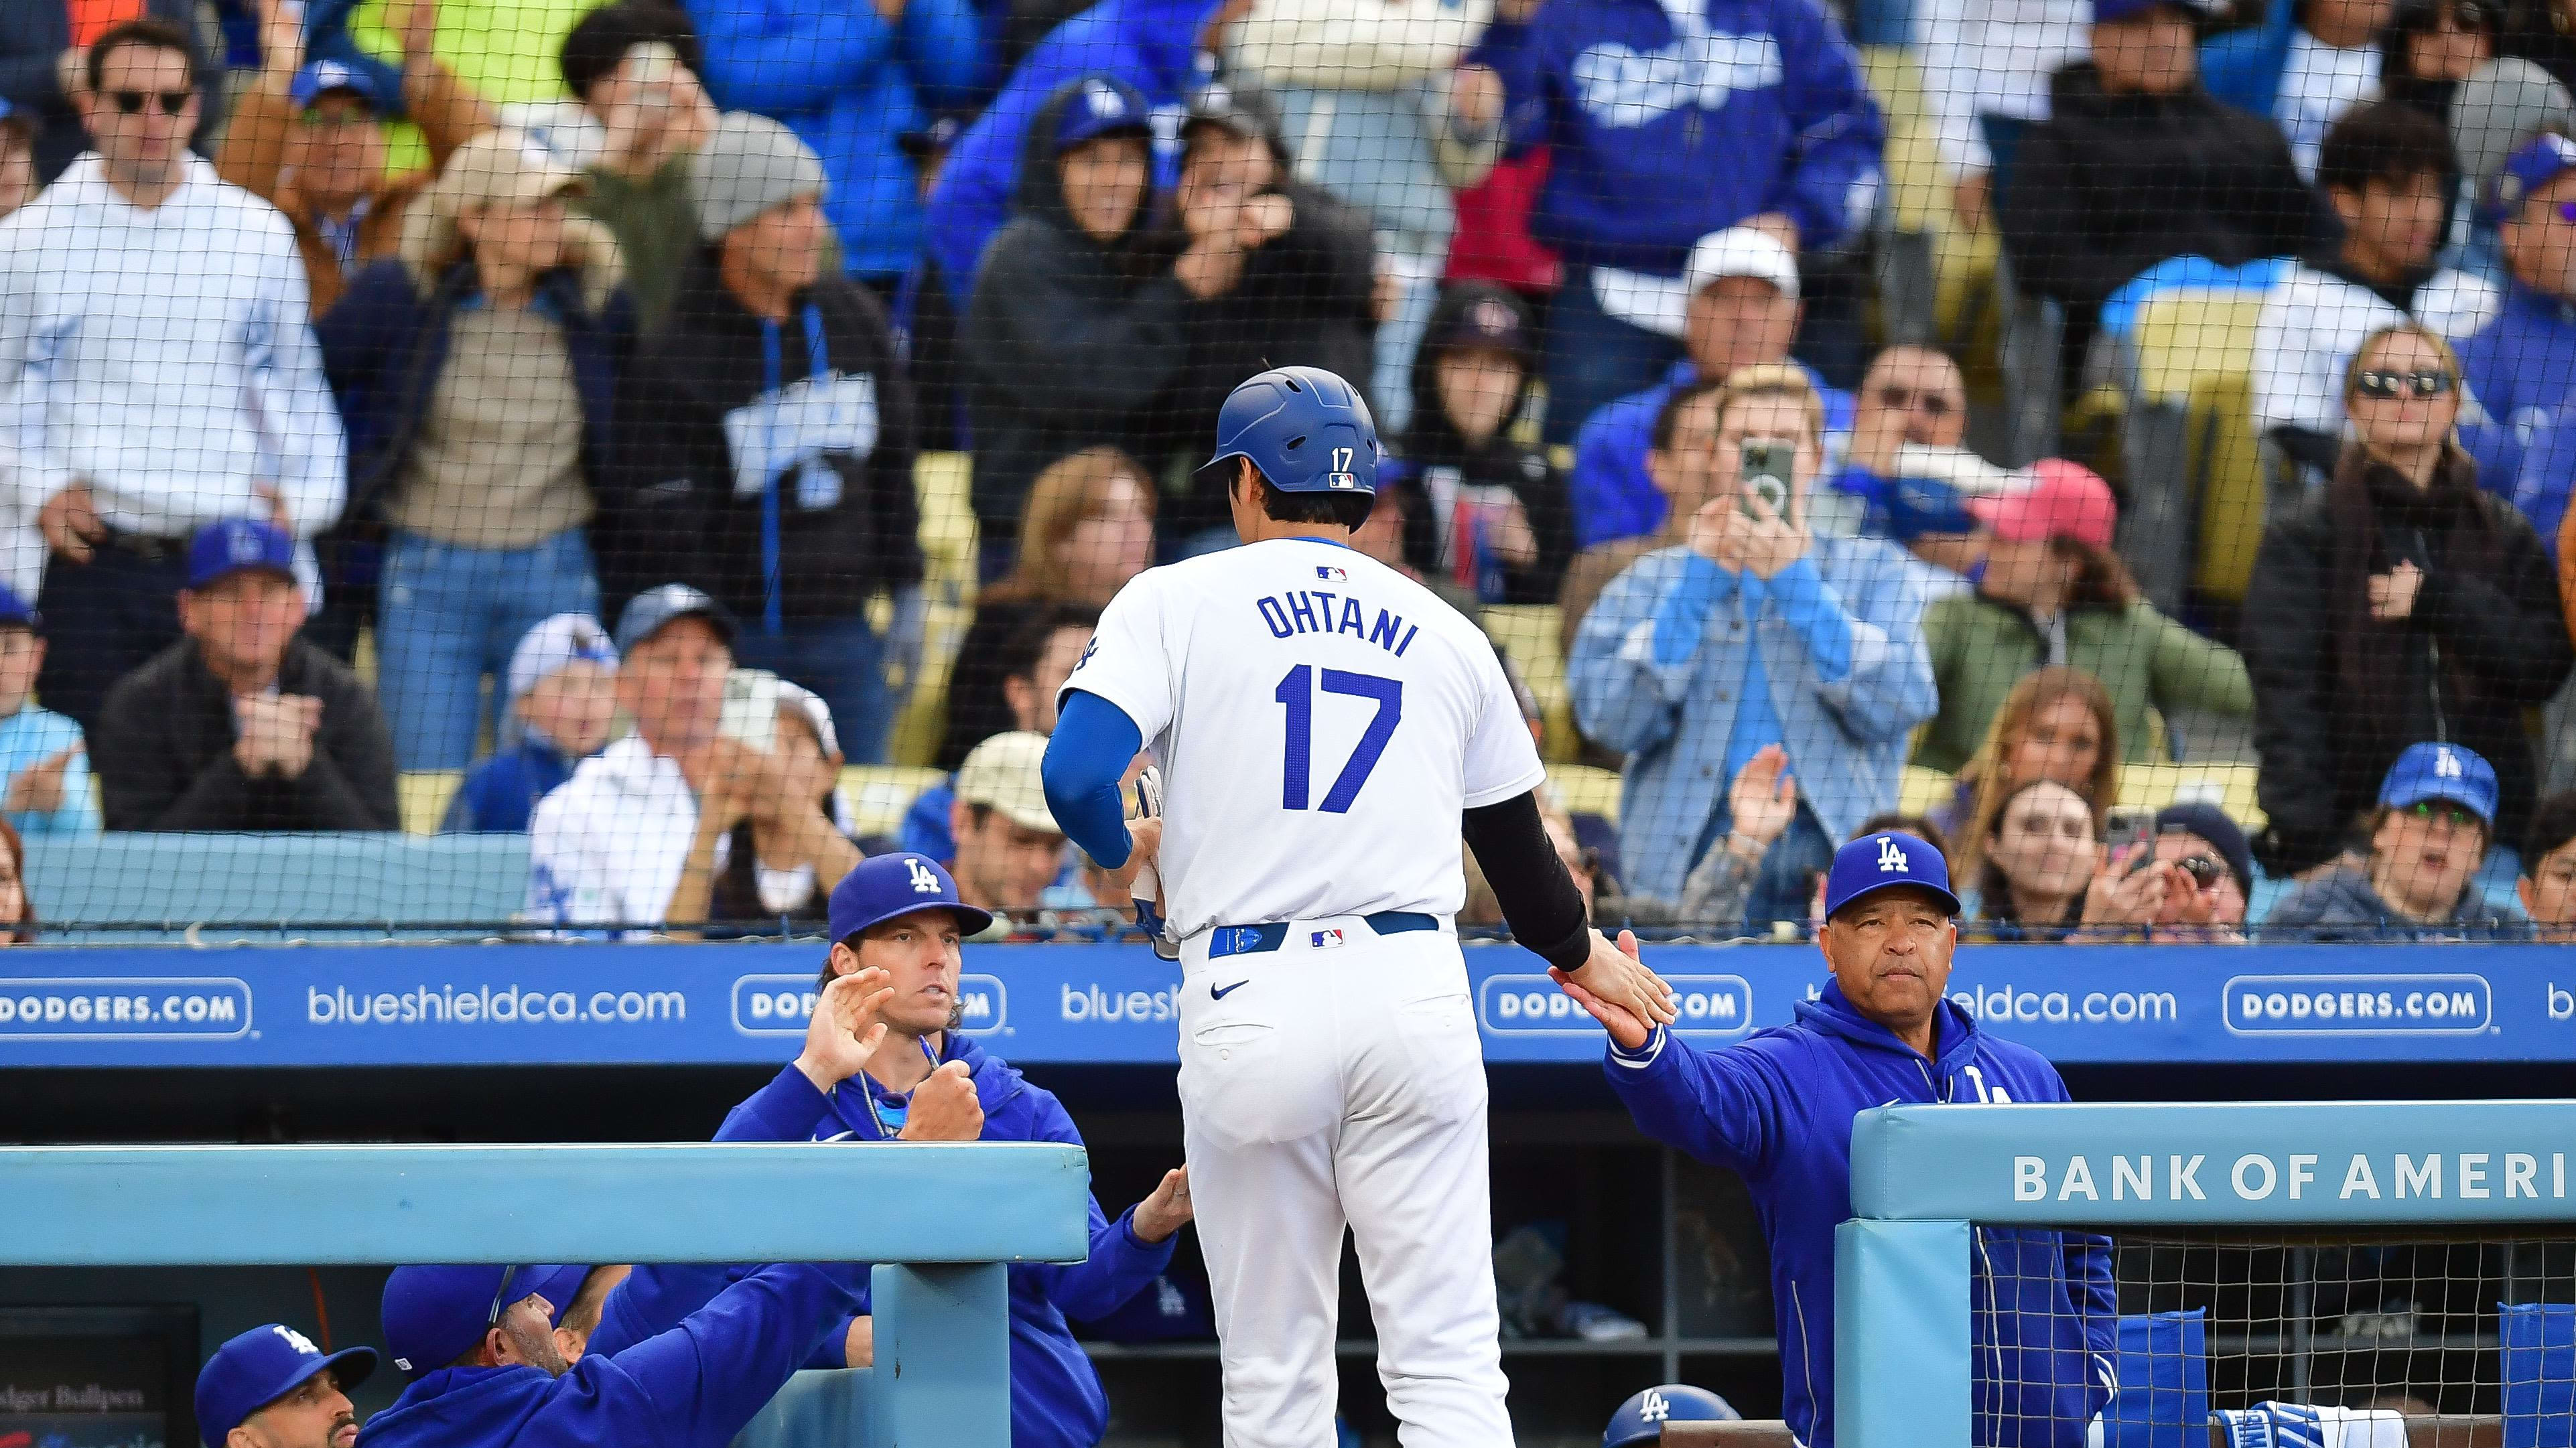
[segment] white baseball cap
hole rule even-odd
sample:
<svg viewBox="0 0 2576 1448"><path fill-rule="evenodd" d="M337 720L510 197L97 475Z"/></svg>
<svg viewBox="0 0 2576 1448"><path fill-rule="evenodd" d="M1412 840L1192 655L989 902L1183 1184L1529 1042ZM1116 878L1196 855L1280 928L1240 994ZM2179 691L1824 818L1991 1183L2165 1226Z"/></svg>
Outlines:
<svg viewBox="0 0 2576 1448"><path fill-rule="evenodd" d="M1592 273L1596 299L1608 314L1661 335L1680 337L1684 332L1689 301L1709 284L1729 276L1749 276L1771 283L1786 299L1796 300L1800 294L1795 256L1775 236L1751 226L1736 226L1702 236L1694 246L1680 278L1597 267Z"/></svg>

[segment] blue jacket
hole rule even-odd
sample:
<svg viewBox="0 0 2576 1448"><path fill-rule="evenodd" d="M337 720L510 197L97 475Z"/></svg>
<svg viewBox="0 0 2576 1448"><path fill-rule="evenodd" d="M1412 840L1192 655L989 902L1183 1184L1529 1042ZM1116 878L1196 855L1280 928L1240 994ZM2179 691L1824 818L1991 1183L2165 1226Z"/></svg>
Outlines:
<svg viewBox="0 0 2576 1448"><path fill-rule="evenodd" d="M1677 276L1695 239L1760 213L1777 210L1795 221L1805 248L1824 247L1865 225L1876 204L1885 124L1838 23L1815 0L1704 0L1705 35L1683 38L1658 0L1552 0L1533 17L1533 104L1514 104L1515 143L1552 147L1552 169L1532 218L1532 234L1573 265L1619 267Z"/></svg>
<svg viewBox="0 0 2576 1448"><path fill-rule="evenodd" d="M2469 388L2486 414L2516 439L2530 440L2576 392L2576 304L2536 290L2517 279L2507 279L2496 315L2481 329L2456 345ZM2511 475L2492 476L2496 459L2473 447L2481 467L2481 484L2500 492L2513 486Z"/></svg>
<svg viewBox="0 0 2576 1448"><path fill-rule="evenodd" d="M1028 53L988 109L961 136L945 162L929 208L926 250L961 317L966 310L985 246L1012 217L1028 120L1057 86L1095 73L1127 81L1159 112L1177 114L1199 76L1197 38L1224 0L1105 0L1059 25ZM1157 167L1157 186L1169 186L1177 156L1163 156Z"/></svg>
<svg viewBox="0 0 2576 1448"><path fill-rule="evenodd" d="M1575 517L1578 549L1621 538L1653 535L1662 524L1667 502L1646 471L1654 421L1672 394L1696 380L1696 365L1686 358L1676 362L1660 384L1604 405L1584 422L1577 438L1569 491ZM1837 455L1852 425L1854 402L1849 393L1829 387L1809 368L1809 379L1824 400L1828 456Z"/></svg>
<svg viewBox="0 0 2576 1448"><path fill-rule="evenodd" d="M818 5L806 0L689 0L687 7L704 42L710 96L725 109L751 110L783 122L818 153L829 184L822 204L841 241L845 269L855 277L898 278L912 265L919 246L922 215L915 168L897 146L900 133L925 125L931 112L965 108L983 76L978 17L966 0L908 0L897 23L885 23L872 3Z"/></svg>
<svg viewBox="0 0 2576 1448"><path fill-rule="evenodd" d="M1111 1222L1091 1200L1089 1259L1075 1264L1015 1264L1010 1269L1013 1448L1090 1448L1105 1434L1109 1408L1097 1374L1066 1322L1104 1317L1137 1296L1169 1265L1177 1238L1146 1244L1132 1232L1132 1209ZM879 1113L898 1111L904 1102L864 1076L842 1084L826 1097L792 1066L729 1114L716 1141L883 1141L892 1135ZM958 1032L948 1032L941 1060L968 1062L985 1115L982 1141L1053 1141L1080 1146L1082 1138L1057 1098ZM601 1329L611 1346L687 1307L688 1294L727 1269L641 1269L607 1299ZM814 1365L839 1365L842 1342L827 1335ZM635 1302L619 1303L636 1278L645 1278ZM663 1276L676 1272L697 1287L676 1289ZM855 1312L870 1310L863 1288ZM647 1307L647 1294L663 1298L658 1307ZM849 1319L845 1314L835 1332L845 1334Z"/></svg>
<svg viewBox="0 0 2576 1448"><path fill-rule="evenodd" d="M2199 47L2199 73L2203 88L2217 100L2267 119L2272 117L2286 66L2294 25L2294 0L2269 0L2262 23L2217 36Z"/></svg>
<svg viewBox="0 0 2576 1448"><path fill-rule="evenodd" d="M441 833L505 832L525 833L537 802L569 779L575 765L561 751L531 734L514 747L501 751L470 768L453 797L439 827Z"/></svg>
<svg viewBox="0 0 2576 1448"><path fill-rule="evenodd" d="M471 262L451 270L428 295L417 286L410 268L397 259L368 264L353 277L336 305L314 325L328 379L349 438L350 484L346 518L357 521L396 484L445 362L451 317L460 310L481 304ZM595 313L586 305L582 275L568 268L549 272L538 283L535 306L559 324L584 412L583 468L595 490L611 453L615 385L630 353L635 326L633 307L621 287Z"/></svg>
<svg viewBox="0 0 2576 1448"><path fill-rule="evenodd" d="M1620 825L1623 874L1632 892L1676 902L1729 786L1727 759L1751 656L1758 642L1766 690L1801 796L1830 839L1847 839L1869 815L1895 806L1909 732L1937 709L1937 689L1920 620L1935 581L1932 571L1883 539L1818 536L1807 555L1760 588L1758 605L1737 576L1678 546L1643 555L1610 583L1578 628L1566 667L1576 718L1586 737L1626 756Z"/></svg>
<svg viewBox="0 0 2576 1448"><path fill-rule="evenodd" d="M560 1378L531 1366L438 1368L408 1385L391 1407L367 1419L360 1436L367 1448L550 1448L723 1448L809 1358L823 1333L848 1317L850 1269L783 1263L761 1268L725 1288L667 1330L616 1353L588 1353Z"/></svg>
<svg viewBox="0 0 2576 1448"><path fill-rule="evenodd" d="M2571 489L2576 489L2576 407L2562 406L2535 432L2522 452L2517 476L2511 480L2511 501L2531 522L2552 559L2558 559L2559 537L2570 502Z"/></svg>
<svg viewBox="0 0 2576 1448"><path fill-rule="evenodd" d="M1830 1448L1834 1440L1835 1226L1850 1217L1850 1142L1853 1118L1862 1110L1898 1103L2056 1102L2070 1099L2058 1072L2034 1050L1986 1034L1955 1004L1939 1005L1930 1061L1864 1016L1828 981L1817 998L1798 1003L1792 1024L1762 1030L1728 1050L1704 1051L1659 1031L1639 1053L1611 1048L1604 1066L1611 1085L1646 1135L1742 1175L1753 1196L1768 1248L1786 1421L1807 1448ZM1972 1260L1973 1442L1997 1448L2081 1448L2087 1422L2111 1397L2118 1306L2108 1238L2040 1229L1979 1227Z"/></svg>

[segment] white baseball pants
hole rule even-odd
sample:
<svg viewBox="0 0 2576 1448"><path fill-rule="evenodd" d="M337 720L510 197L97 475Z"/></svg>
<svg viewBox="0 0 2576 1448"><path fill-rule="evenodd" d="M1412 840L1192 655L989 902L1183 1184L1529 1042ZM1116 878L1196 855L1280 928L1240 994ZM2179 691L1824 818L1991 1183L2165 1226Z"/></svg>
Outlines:
<svg viewBox="0 0 2576 1448"><path fill-rule="evenodd" d="M1380 936L1356 916L1292 922L1279 950L1208 958L1209 933L1184 942L1179 1084L1197 1227L1210 1275L1223 1367L1223 1418L1227 1448L1331 1448L1338 1389L1334 1355L1343 1231L1353 1232L1379 1343L1378 1367L1404 1448L1510 1448L1491 1256L1486 1082L1464 963L1449 929Z"/></svg>

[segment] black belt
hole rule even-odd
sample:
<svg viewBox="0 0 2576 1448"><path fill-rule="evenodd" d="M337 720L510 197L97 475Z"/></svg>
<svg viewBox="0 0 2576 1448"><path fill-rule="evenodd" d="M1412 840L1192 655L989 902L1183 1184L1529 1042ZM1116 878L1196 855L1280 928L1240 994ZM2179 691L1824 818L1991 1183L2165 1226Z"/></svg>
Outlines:
<svg viewBox="0 0 2576 1448"><path fill-rule="evenodd" d="M1208 952L1210 958L1275 951L1285 943L1290 925L1286 921L1262 924L1213 927ZM1364 923L1380 936L1439 930L1439 917L1427 913L1404 911L1383 911L1361 917ZM1329 932L1319 931L1315 935L1322 936Z"/></svg>

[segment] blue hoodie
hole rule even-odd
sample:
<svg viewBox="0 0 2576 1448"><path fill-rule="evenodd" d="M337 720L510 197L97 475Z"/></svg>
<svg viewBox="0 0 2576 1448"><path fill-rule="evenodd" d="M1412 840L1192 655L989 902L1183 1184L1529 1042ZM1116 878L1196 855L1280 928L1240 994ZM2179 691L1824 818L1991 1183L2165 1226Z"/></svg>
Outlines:
<svg viewBox="0 0 2576 1448"><path fill-rule="evenodd" d="M1552 168L1532 219L1532 234L1575 266L1609 266L1678 276L1695 240L1763 212L1779 211L1795 222L1806 250L1826 246L1864 225L1875 206L1886 126L1839 25L1813 0L1703 0L1698 36L1682 36L1659 0L1552 0L1535 15L1530 70L1538 94L1513 105L1515 144L1551 146Z"/></svg>
<svg viewBox="0 0 2576 1448"><path fill-rule="evenodd" d="M1850 1216L1850 1133L1856 1113L1887 1104L2068 1100L2062 1079L2037 1052L1983 1033L1973 1019L1945 1000L1937 1009L1934 1059L1927 1060L1860 1014L1830 981L1817 999L1798 1004L1792 1024L1760 1031L1732 1049L1704 1051L1661 1032L1634 1054L1612 1046L1604 1071L1645 1134L1741 1175L1752 1192L1768 1245L1787 1425L1806 1448L1832 1448L1834 1395L1835 1227ZM2082 1448L2088 1420L2109 1401L2117 1307L2108 1238L2036 1229L1979 1227L1972 1267L1974 1442L1996 1448Z"/></svg>
<svg viewBox="0 0 2576 1448"><path fill-rule="evenodd" d="M1109 1408L1098 1375L1066 1323L1105 1317L1137 1296L1170 1264L1177 1238L1146 1244L1132 1232L1132 1209L1110 1222L1095 1198L1091 1200L1089 1259L1077 1264L1014 1264L1010 1269L1013 1448L1091 1448L1105 1434ZM908 1102L864 1076L843 1083L827 1096L791 1065L729 1114L715 1141L884 1141L898 1130ZM1084 1143L1058 1099L958 1032L947 1032L941 1061L967 1061L986 1118L981 1140ZM592 1347L612 1351L686 1312L739 1267L640 1267L608 1297ZM841 1367L849 1313L818 1344L811 1367ZM864 1286L855 1313L870 1311Z"/></svg>
<svg viewBox="0 0 2576 1448"><path fill-rule="evenodd" d="M1172 126L1158 127L1158 134L1172 135L1189 92L1201 78L1197 38L1224 0L1104 0L1058 26L1028 53L989 108L961 136L945 162L929 208L926 249L960 316L964 315L985 245L1011 220L1028 120L1059 85L1087 75L1102 75L1131 83ZM1158 145L1157 186L1172 185L1178 157Z"/></svg>
<svg viewBox="0 0 2576 1448"><path fill-rule="evenodd" d="M2518 279L2507 280L2496 315L2479 330L2456 345L2466 382L2481 409L2514 441L2533 438L2576 393L2576 304L2537 290ZM2502 468L2492 449L2480 449L2472 436L2468 444L2481 465L2481 485L2492 491L2509 494L2516 483L2510 466L2520 464L2518 455Z"/></svg>
<svg viewBox="0 0 2576 1448"><path fill-rule="evenodd" d="M532 730L514 746L501 750L470 769L460 784L440 824L440 833L526 833L536 804L570 778L575 762Z"/></svg>
<svg viewBox="0 0 2576 1448"><path fill-rule="evenodd" d="M391 1407L366 1420L359 1440L368 1448L629 1448L723 1448L809 1358L831 1324L848 1320L851 1269L783 1263L758 1269L718 1292L671 1328L616 1353L589 1353L559 1378L533 1366L448 1367L431 1370L407 1386Z"/></svg>
<svg viewBox="0 0 2576 1448"><path fill-rule="evenodd" d="M898 278L912 265L918 249L922 216L915 166L899 151L898 136L926 124L932 112L967 106L982 78L980 20L966 0L907 0L899 20L889 25L869 3L818 5L806 0L688 0L688 10L704 42L709 93L723 108L755 111L784 123L818 153L829 184L822 204L842 244L845 271L861 278Z"/></svg>

